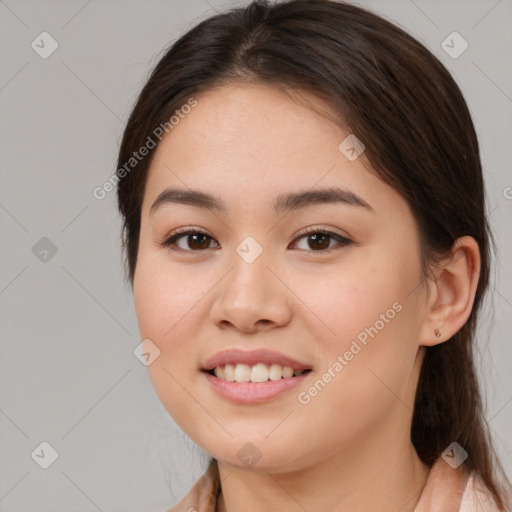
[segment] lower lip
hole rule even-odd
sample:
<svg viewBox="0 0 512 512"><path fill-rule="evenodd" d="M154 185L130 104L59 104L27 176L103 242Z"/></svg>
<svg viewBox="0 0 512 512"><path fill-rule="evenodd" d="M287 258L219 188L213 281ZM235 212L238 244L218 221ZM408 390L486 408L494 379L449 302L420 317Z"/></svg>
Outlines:
<svg viewBox="0 0 512 512"><path fill-rule="evenodd" d="M296 377L284 378L275 381L269 380L261 383L226 381L220 379L207 372L203 372L213 388L219 395L234 402L243 404L264 402L282 394L300 385L311 372L310 371Z"/></svg>

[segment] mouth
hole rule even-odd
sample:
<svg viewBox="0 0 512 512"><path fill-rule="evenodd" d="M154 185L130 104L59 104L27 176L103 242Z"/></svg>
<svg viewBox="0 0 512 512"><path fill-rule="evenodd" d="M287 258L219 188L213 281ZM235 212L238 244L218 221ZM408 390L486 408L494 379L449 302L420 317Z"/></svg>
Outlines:
<svg viewBox="0 0 512 512"><path fill-rule="evenodd" d="M222 381L242 383L246 382L261 383L299 377L311 371L311 367L279 352L264 348L249 350L236 349L232 348L219 352L204 362L202 370Z"/></svg>
<svg viewBox="0 0 512 512"><path fill-rule="evenodd" d="M264 348L250 350L234 349L228 349L218 353L206 360L203 364L201 370L212 389L217 395L234 403L241 404L260 404L281 397L286 397L295 388L303 384L313 370L312 366L279 352Z"/></svg>
<svg viewBox="0 0 512 512"><path fill-rule="evenodd" d="M269 364L260 362L255 364L235 363L231 363L220 365L208 370L204 369L205 372L225 382L235 382L242 383L246 382L257 383L261 383L269 381L278 381L282 379L296 378L311 371L311 368L294 368L290 366L274 363Z"/></svg>

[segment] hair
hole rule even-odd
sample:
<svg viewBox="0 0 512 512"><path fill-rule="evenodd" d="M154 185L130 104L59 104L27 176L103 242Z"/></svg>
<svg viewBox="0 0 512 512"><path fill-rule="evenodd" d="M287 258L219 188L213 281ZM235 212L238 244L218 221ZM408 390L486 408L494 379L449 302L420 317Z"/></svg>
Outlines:
<svg viewBox="0 0 512 512"><path fill-rule="evenodd" d="M122 238L127 276L132 286L136 267L140 228L142 200L153 151L127 172L120 172L136 151L150 141L158 126L170 127L168 120L195 96L220 86L232 84L263 84L313 94L327 102L338 123L357 136L365 144L364 161L368 169L392 187L408 202L417 225L423 278L448 254L457 238L468 234L478 242L481 258L481 268L472 310L466 324L449 340L426 349L417 387L411 429L411 439L420 459L430 466L454 440L467 451L466 470L477 474L492 494L500 510L505 510L510 484L493 447L477 377L474 355L477 319L489 281L491 248L494 244L486 214L484 185L477 138L471 116L461 91L448 71L428 49L402 29L373 13L352 4L327 0L287 0L282 2L254 1L246 7L232 9L201 21L169 47L150 75L131 113L121 142L118 159L118 206L123 219Z"/></svg>

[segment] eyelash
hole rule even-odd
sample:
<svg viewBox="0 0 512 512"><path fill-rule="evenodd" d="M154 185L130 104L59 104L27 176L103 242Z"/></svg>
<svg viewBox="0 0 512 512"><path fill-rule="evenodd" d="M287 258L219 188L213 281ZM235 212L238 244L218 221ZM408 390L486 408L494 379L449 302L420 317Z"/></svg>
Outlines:
<svg viewBox="0 0 512 512"><path fill-rule="evenodd" d="M353 241L334 232L320 228L306 228L303 232L299 233L292 243L297 241L306 236L313 234L320 234L327 235L337 240L338 244L328 249L315 251L313 250L302 250L308 253L314 253L327 254L332 252L332 251L340 249L353 243ZM158 245L173 251L190 252L188 253L199 252L203 252L208 249L196 250L183 249L176 246L175 242L186 235L199 234L204 235L213 240L215 240L203 230L196 228L181 228L170 234L171 235Z"/></svg>

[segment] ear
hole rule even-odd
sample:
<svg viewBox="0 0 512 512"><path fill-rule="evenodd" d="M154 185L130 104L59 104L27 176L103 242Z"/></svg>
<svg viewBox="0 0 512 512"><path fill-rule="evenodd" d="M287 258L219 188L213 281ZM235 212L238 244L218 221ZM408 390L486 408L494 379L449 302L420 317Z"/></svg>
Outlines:
<svg viewBox="0 0 512 512"><path fill-rule="evenodd" d="M478 283L481 263L479 246L474 238L469 236L463 236L456 240L448 257L442 261L435 271L435 278L429 281L429 291L424 321L420 335L420 345L431 346L441 343L451 338L466 322L471 312ZM435 332L441 333L439 337L435 336Z"/></svg>

